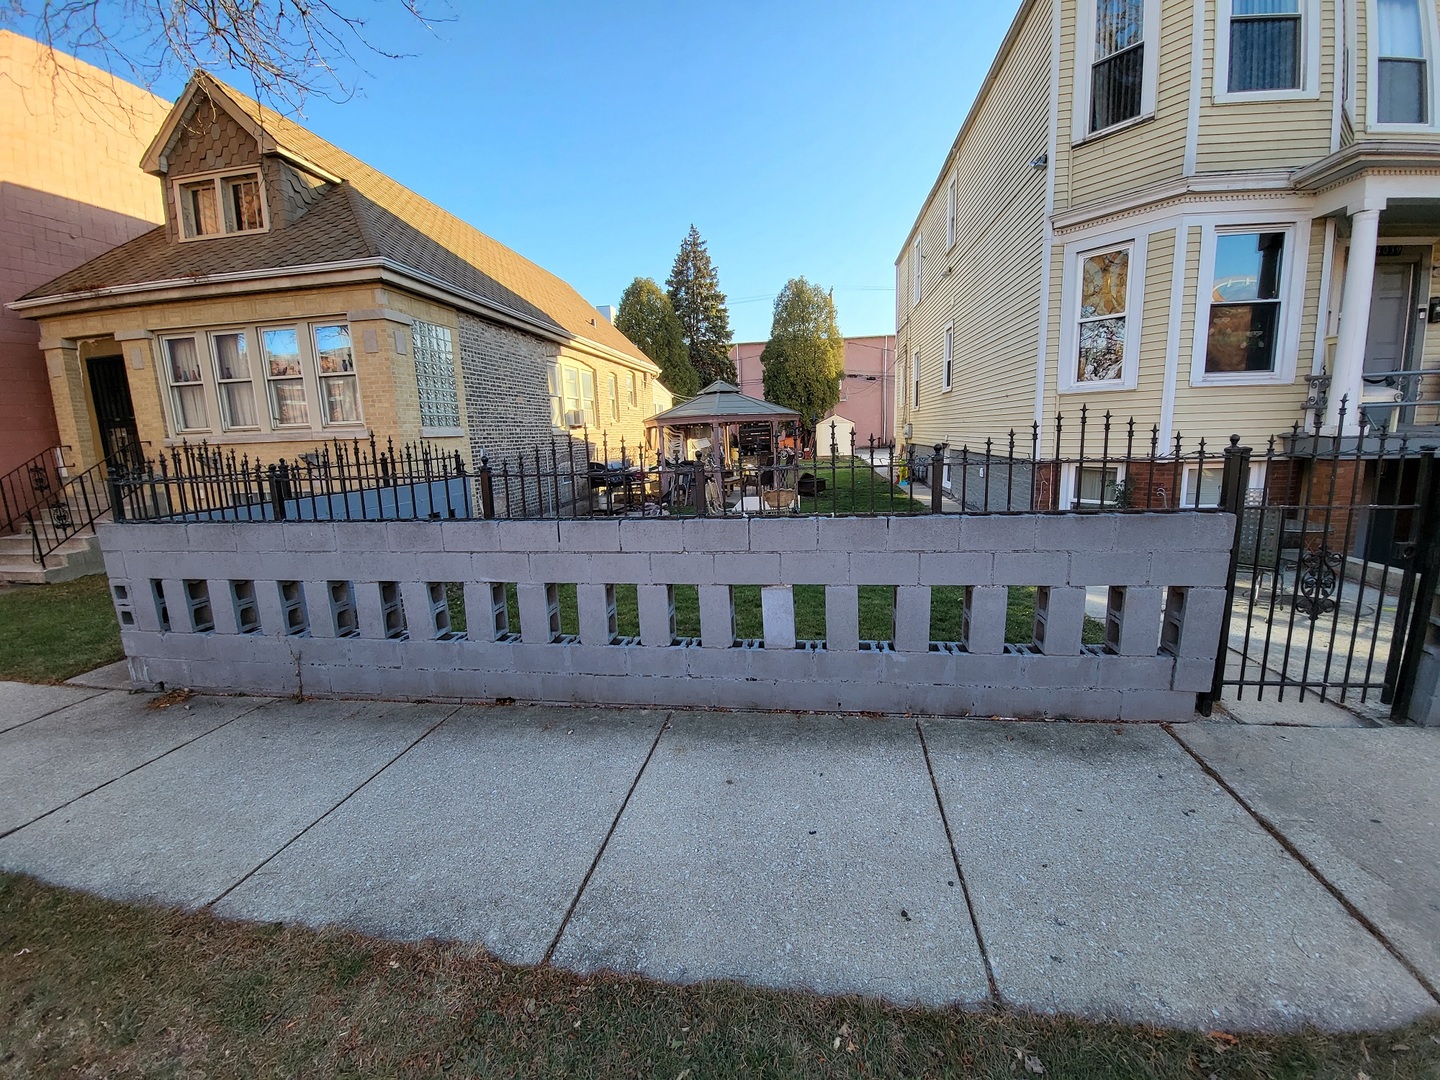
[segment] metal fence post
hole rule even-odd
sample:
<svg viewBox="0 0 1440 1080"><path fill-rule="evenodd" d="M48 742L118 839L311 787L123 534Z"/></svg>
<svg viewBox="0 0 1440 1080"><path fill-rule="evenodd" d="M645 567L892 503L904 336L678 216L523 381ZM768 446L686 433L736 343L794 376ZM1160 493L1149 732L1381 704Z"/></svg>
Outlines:
<svg viewBox="0 0 1440 1080"><path fill-rule="evenodd" d="M478 474L483 518L489 520L496 518L493 484L493 474L488 462L488 457L482 457L481 466Z"/></svg>
<svg viewBox="0 0 1440 1080"><path fill-rule="evenodd" d="M694 503L698 516L705 517L708 511L707 504L706 479L703 457L697 454L695 466Z"/></svg>
<svg viewBox="0 0 1440 1080"><path fill-rule="evenodd" d="M1440 581L1440 544L1435 537L1440 525L1440 464L1436 461L1437 447L1427 445L1420 460L1417 492L1420 503L1416 511L1419 526L1413 531L1423 548L1417 555L1420 568L1399 668L1395 678L1391 716L1392 720L1407 720L1421 658L1426 644L1436 589Z"/></svg>
<svg viewBox="0 0 1440 1080"><path fill-rule="evenodd" d="M1196 710L1203 716L1211 715L1214 704L1221 696L1229 646L1230 626L1241 541L1241 528L1251 448L1239 446L1239 435L1231 435L1229 446L1224 450L1222 482L1219 509L1234 515L1234 528L1225 586L1225 597L1218 636L1215 664L1210 692L1197 695Z"/></svg>
<svg viewBox="0 0 1440 1080"><path fill-rule="evenodd" d="M944 444L934 444L932 457L929 469L930 499L930 514L942 514L942 494L943 466L942 457L945 449Z"/></svg>

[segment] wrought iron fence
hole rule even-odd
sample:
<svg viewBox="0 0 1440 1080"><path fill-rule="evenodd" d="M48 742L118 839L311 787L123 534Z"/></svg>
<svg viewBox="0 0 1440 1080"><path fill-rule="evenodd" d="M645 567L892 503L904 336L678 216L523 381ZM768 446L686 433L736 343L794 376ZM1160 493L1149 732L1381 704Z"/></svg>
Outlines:
<svg viewBox="0 0 1440 1080"><path fill-rule="evenodd" d="M47 449L0 477L0 535L8 534L16 530L25 518L26 513L47 504L64 482L64 463L62 449L58 446Z"/></svg>

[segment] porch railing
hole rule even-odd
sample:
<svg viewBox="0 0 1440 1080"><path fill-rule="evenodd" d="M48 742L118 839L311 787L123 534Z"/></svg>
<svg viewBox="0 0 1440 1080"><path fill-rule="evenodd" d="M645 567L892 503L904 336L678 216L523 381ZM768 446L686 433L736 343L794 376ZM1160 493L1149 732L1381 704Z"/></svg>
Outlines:
<svg viewBox="0 0 1440 1080"><path fill-rule="evenodd" d="M126 472L135 466L135 450L127 447L113 454L80 473L66 479L37 505L28 508L23 516L33 541L33 558L43 569L47 564L47 559L65 543L88 528L93 533L96 522L112 510L110 477Z"/></svg>
<svg viewBox="0 0 1440 1080"><path fill-rule="evenodd" d="M49 501L64 482L64 464L62 448L56 445L40 453L0 477L0 535L7 535L15 531L24 520L26 514Z"/></svg>

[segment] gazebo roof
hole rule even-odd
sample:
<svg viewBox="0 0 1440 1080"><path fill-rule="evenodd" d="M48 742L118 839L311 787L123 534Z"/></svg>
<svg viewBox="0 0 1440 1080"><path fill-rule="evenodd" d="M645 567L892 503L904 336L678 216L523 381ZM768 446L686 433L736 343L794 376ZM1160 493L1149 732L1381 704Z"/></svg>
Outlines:
<svg viewBox="0 0 1440 1080"><path fill-rule="evenodd" d="M718 380L703 389L697 397L647 419L647 424L679 427L709 423L741 423L749 421L789 420L800 418L797 412L774 403L743 395L734 384Z"/></svg>

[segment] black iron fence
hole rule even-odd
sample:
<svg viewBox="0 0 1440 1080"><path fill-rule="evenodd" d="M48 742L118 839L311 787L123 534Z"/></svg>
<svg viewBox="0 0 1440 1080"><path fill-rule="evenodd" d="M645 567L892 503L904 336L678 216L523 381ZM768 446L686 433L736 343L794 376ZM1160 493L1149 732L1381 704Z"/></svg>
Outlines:
<svg viewBox="0 0 1440 1080"><path fill-rule="evenodd" d="M14 532L25 519L26 513L46 505L64 483L65 475L62 447L48 448L0 477L0 536Z"/></svg>

